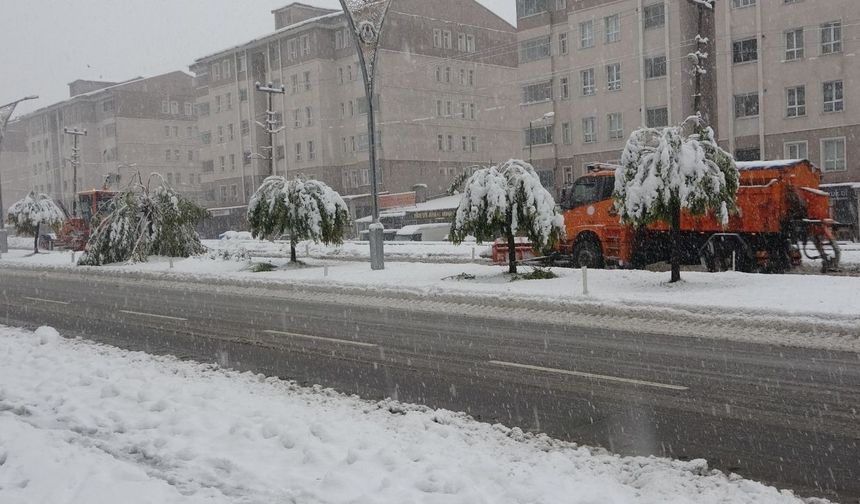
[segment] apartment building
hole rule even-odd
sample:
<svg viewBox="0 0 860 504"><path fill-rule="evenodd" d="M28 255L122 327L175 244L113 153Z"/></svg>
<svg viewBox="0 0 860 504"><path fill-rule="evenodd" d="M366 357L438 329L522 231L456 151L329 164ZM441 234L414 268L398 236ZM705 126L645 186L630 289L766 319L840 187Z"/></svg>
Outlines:
<svg viewBox="0 0 860 504"><path fill-rule="evenodd" d="M519 56L520 132L521 157L531 158L546 188L557 190L583 173L588 163L618 161L630 132L643 125L659 127L681 122L692 113L694 91L687 54L694 51L697 31L697 11L689 1L619 0L517 0ZM706 79L703 110L716 124L716 95ZM704 35L709 37L714 28L706 23Z"/></svg>
<svg viewBox="0 0 860 504"><path fill-rule="evenodd" d="M617 160L632 129L679 123L693 111L693 87L687 55L694 50L698 22L696 5L687 0L517 0L520 83L522 90L521 122L523 158L532 155L546 185L556 187L582 174L587 162ZM860 131L860 108L849 106L860 98L860 67L854 62L859 49L857 20L851 17L856 0L726 0L717 2L714 14L705 18L704 35L713 41L704 86L704 109L722 145L740 160L794 158L808 158L822 168L824 183L860 182L860 146L854 140Z"/></svg>
<svg viewBox="0 0 860 504"><path fill-rule="evenodd" d="M47 194L71 208L73 197L72 137L63 133L65 128L88 132L86 136L79 137L80 165L77 171L77 189L101 188L109 175L114 186L124 184L138 171L146 178L151 172L159 172L172 186L197 198L199 180L198 135L194 113L194 96L191 76L183 72L174 72L153 77L133 79L122 83L79 80L69 84L70 98L17 118L9 127L14 142L4 143L0 167L3 172L4 202L16 200L31 190ZM6 149L16 149L15 153L5 154Z"/></svg>
<svg viewBox="0 0 860 504"><path fill-rule="evenodd" d="M275 174L302 175L323 180L346 196L370 193L367 124L367 104L355 47L343 12L295 3L274 11L275 31L254 40L196 60L189 68L196 76L196 99L202 143L200 157L206 206L213 208L241 207L269 172L269 137L263 128L268 96L254 89L256 81L285 87L285 94L272 96L280 130L275 136L273 153ZM392 0L381 41L376 90L380 190L396 194L424 183L431 195L442 193L456 176L471 167L517 155L519 138L515 86L500 85L517 80L516 29L474 0Z"/></svg>
<svg viewBox="0 0 860 504"><path fill-rule="evenodd" d="M740 159L808 158L822 169L824 183L860 182L860 106L860 67L856 58L860 47L860 14L856 0L729 0L718 2L715 14L717 37L717 85L721 106L719 138Z"/></svg>

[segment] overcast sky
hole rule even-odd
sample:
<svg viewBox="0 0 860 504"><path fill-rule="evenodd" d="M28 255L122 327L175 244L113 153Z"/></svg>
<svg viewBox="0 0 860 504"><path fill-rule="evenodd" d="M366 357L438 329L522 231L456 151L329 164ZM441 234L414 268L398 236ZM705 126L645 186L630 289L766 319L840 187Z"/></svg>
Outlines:
<svg viewBox="0 0 860 504"><path fill-rule="evenodd" d="M68 98L68 83L77 79L120 81L139 76L149 76L175 70L188 71L188 66L196 58L257 37L274 29L274 20L269 11L292 2L285 0L2 0L0 12L0 105L31 93L41 95L39 100L22 104L18 112L26 112ZM478 0L513 24L515 20L515 0ZM325 7L339 7L338 0L304 0L302 2Z"/></svg>

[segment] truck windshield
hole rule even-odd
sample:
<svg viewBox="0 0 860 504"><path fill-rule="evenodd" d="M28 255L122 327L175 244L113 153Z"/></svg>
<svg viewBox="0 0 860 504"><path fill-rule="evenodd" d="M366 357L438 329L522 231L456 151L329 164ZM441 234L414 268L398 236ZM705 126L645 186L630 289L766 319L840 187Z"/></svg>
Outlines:
<svg viewBox="0 0 860 504"><path fill-rule="evenodd" d="M569 195L569 208L573 208L594 203L602 200L611 197L613 184L614 180L610 177L603 177L588 176L580 178L576 181Z"/></svg>

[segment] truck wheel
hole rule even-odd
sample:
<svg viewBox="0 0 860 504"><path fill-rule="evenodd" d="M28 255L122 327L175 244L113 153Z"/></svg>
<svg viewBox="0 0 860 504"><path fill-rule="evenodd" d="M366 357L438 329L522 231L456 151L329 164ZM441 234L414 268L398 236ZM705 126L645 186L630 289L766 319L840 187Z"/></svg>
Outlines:
<svg viewBox="0 0 860 504"><path fill-rule="evenodd" d="M593 269L598 269L603 268L604 262L600 247L595 243L589 240L585 240L576 244L573 250L573 266L579 268L584 266Z"/></svg>

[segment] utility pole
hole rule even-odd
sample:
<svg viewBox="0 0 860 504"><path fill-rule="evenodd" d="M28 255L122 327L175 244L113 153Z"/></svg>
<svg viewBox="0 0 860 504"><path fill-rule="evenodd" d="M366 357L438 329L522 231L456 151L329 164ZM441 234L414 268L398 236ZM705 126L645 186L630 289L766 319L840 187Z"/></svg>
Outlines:
<svg viewBox="0 0 860 504"><path fill-rule="evenodd" d="M0 106L0 152L2 152L2 143L8 122L16 107L20 103L24 101L38 99L39 96L31 95L7 104ZM7 232L5 228L4 206L2 200L2 166L0 166L0 254L8 252L8 245Z"/></svg>
<svg viewBox="0 0 860 504"><path fill-rule="evenodd" d="M709 57L708 47L711 42L709 38L702 35L705 27L705 13L706 9L713 13L715 0L689 0L694 4L697 9L697 33L695 39L697 47L695 52L688 55L693 64L691 71L694 80L693 111L693 115L701 115L704 122L708 122L708 118L706 114L702 114L702 100L703 96L702 83L703 76L707 73L706 64Z"/></svg>
<svg viewBox="0 0 860 504"><path fill-rule="evenodd" d="M279 88L274 87L271 82L264 86L259 82L255 82L255 88L259 91L267 94L267 107L265 124L259 122L255 123L264 128L269 138L268 148L268 176L275 175L274 164L274 136L278 133L283 130L285 126L276 127L277 123L275 119L275 114L273 102L273 95L278 94L285 95L285 88L282 84Z"/></svg>
<svg viewBox="0 0 860 504"><path fill-rule="evenodd" d="M375 106L374 102L375 80L378 57L378 51L383 25L391 0L339 0L344 12L356 46L364 83L368 110L368 144L371 180L372 206L372 222L369 233L371 270L384 270L384 238L383 227L379 221L378 195L377 146L375 124Z"/></svg>
<svg viewBox="0 0 860 504"><path fill-rule="evenodd" d="M77 205L78 207L77 194L78 190L77 185L77 173L80 162L80 158L79 137L86 136L88 131L84 130L79 130L76 128L72 129L64 128L64 133L73 137L73 145L71 162L73 169L73 193L72 197L73 217L77 219Z"/></svg>

